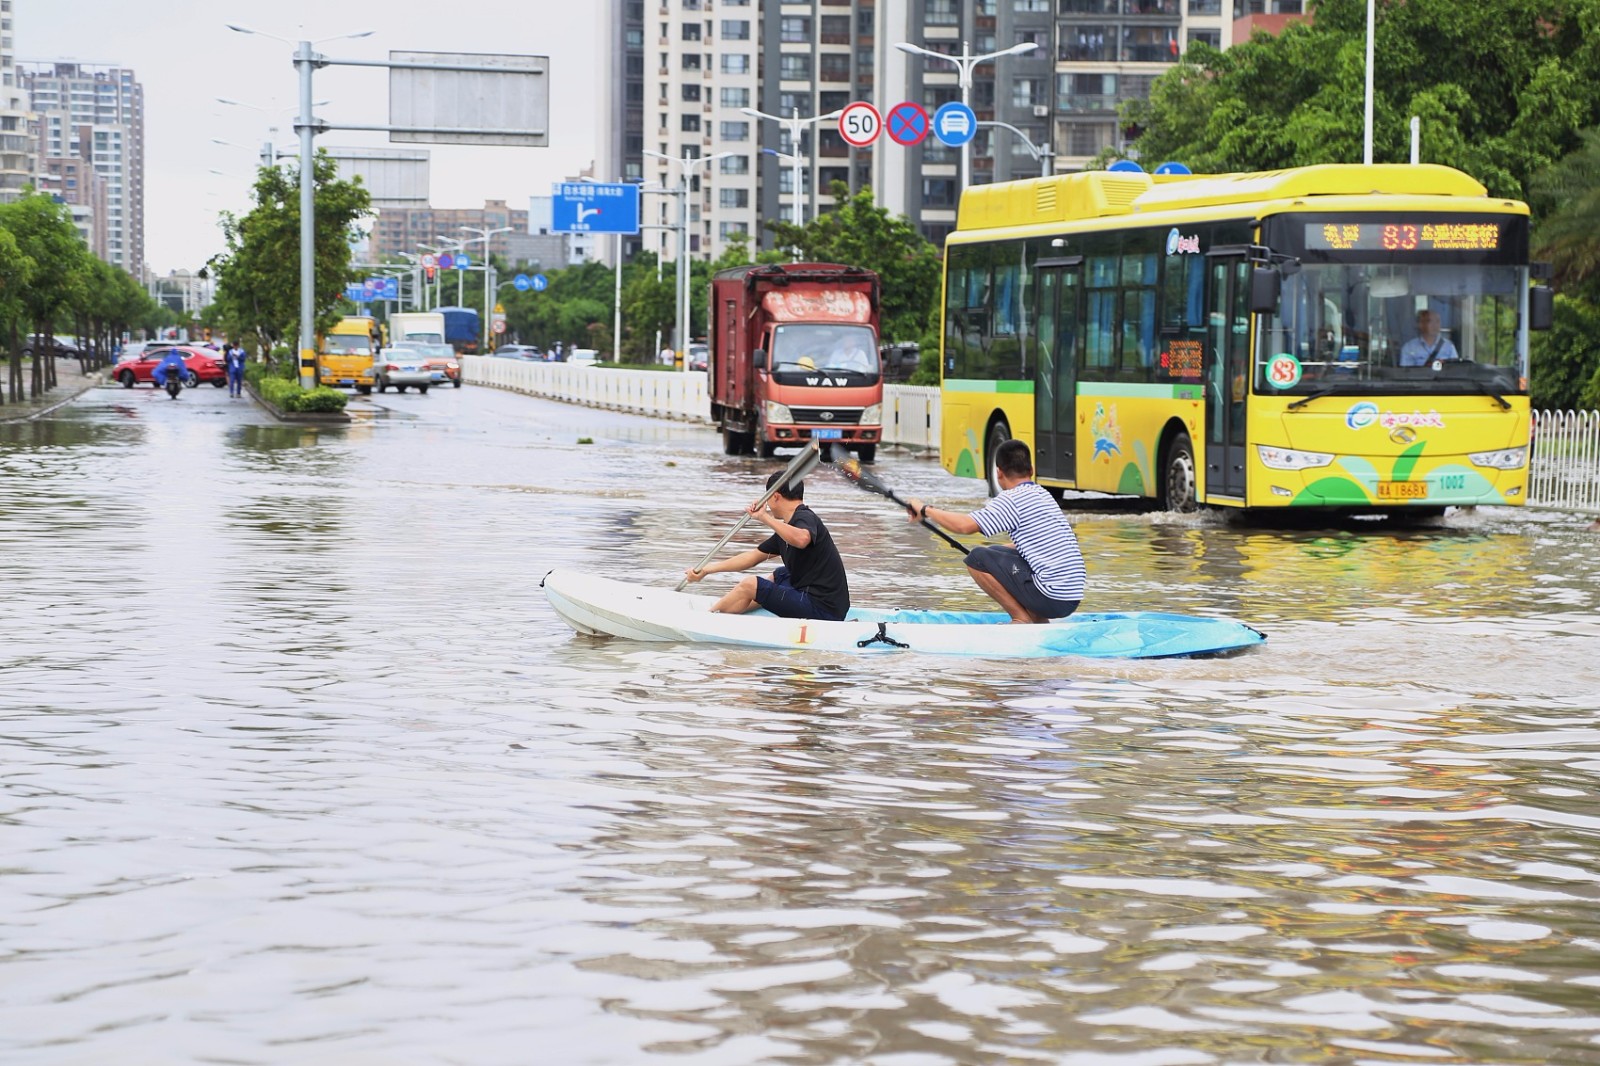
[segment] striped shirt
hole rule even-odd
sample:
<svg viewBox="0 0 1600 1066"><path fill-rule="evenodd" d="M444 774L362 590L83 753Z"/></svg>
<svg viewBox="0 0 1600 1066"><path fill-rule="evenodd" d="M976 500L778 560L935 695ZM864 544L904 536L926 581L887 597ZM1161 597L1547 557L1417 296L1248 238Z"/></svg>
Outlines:
<svg viewBox="0 0 1600 1066"><path fill-rule="evenodd" d="M1030 480L1001 493L971 515L987 538L1009 533L1014 545L1033 573L1033 584L1045 595L1057 601L1082 601L1086 586L1086 569L1074 531L1060 507L1048 492Z"/></svg>

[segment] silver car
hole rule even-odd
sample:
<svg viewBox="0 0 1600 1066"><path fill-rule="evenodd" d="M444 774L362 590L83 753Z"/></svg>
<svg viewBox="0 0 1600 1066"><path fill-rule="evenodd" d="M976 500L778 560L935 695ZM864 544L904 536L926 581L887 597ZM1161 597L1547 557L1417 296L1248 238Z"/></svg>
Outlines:
<svg viewBox="0 0 1600 1066"><path fill-rule="evenodd" d="M426 393L433 380L432 370L427 366L427 354L420 346L414 347L403 344L395 344L380 351L373 364L374 383L378 392L382 393L392 386L399 392L404 393L408 387L414 386L419 393Z"/></svg>

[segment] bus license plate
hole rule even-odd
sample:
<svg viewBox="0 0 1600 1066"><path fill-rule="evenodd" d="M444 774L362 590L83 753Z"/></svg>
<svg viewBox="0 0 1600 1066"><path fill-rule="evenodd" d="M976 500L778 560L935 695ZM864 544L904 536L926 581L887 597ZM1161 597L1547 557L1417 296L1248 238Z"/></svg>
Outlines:
<svg viewBox="0 0 1600 1066"><path fill-rule="evenodd" d="M812 437L816 439L835 440L842 439L842 430L837 428L819 428L811 431Z"/></svg>
<svg viewBox="0 0 1600 1066"><path fill-rule="evenodd" d="M1415 499L1424 499L1427 495L1427 483L1420 481L1378 481L1378 499L1392 499L1396 500Z"/></svg>

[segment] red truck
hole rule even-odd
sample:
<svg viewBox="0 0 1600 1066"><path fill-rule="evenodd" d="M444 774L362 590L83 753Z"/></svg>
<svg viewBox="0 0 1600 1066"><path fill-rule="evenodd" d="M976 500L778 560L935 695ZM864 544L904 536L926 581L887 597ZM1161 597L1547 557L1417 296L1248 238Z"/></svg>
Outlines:
<svg viewBox="0 0 1600 1066"><path fill-rule="evenodd" d="M780 447L799 447L813 439L835 442L855 452L864 463L872 461L882 433L882 377L878 352L880 280L874 271L826 262L744 266L716 273L710 287L708 375L712 417L721 427L725 453L732 455L755 451L768 458Z"/></svg>

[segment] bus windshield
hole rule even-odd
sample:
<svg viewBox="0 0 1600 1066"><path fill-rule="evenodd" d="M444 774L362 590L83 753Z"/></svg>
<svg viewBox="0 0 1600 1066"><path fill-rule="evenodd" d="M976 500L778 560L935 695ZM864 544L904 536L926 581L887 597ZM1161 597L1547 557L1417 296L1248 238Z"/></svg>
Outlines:
<svg viewBox="0 0 1600 1066"><path fill-rule="evenodd" d="M1300 262L1299 270L1285 271L1277 314L1263 317L1255 378L1257 393L1308 393L1439 395L1490 391L1497 395L1526 393L1526 334L1521 313L1528 286L1525 219L1471 214L1385 215L1288 215L1268 221L1269 245Z"/></svg>
<svg viewBox="0 0 1600 1066"><path fill-rule="evenodd" d="M801 374L817 371L877 378L878 373L877 343L872 329L867 326L848 324L797 324L777 326L774 330L770 363L774 374Z"/></svg>

